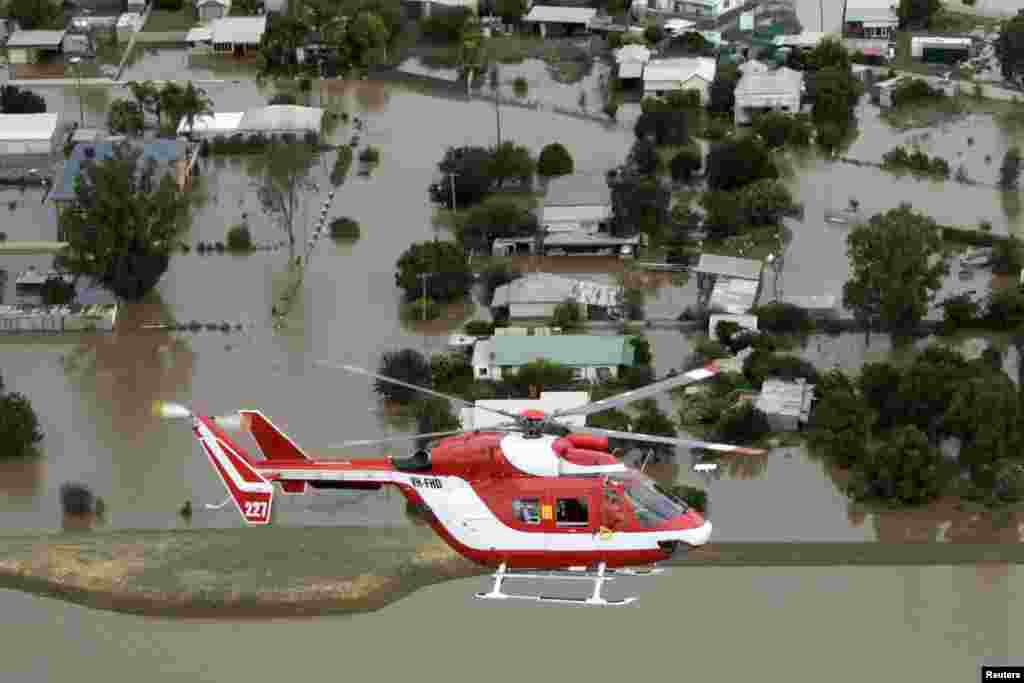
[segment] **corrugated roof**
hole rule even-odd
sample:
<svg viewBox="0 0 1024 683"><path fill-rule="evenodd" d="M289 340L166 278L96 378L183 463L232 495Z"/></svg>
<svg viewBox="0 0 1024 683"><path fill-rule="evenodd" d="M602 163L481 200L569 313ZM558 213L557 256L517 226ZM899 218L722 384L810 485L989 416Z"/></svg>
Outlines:
<svg viewBox="0 0 1024 683"><path fill-rule="evenodd" d="M709 83L714 80L717 67L716 60L710 58L699 57L695 58L681 58L652 60L647 63L644 70L644 81L673 81L684 82L696 76Z"/></svg>
<svg viewBox="0 0 1024 683"><path fill-rule="evenodd" d="M577 24L588 24L597 15L597 10L593 8L567 7L534 5L530 11L521 21L528 22L543 22Z"/></svg>
<svg viewBox="0 0 1024 683"><path fill-rule="evenodd" d="M533 273L524 276L495 289L492 306L496 307L521 303L560 303L569 298L590 304L609 307L617 305L619 287L590 281L568 278L546 273Z"/></svg>
<svg viewBox="0 0 1024 683"><path fill-rule="evenodd" d="M56 131L58 125L59 117L58 113L38 113L36 114L0 114L0 140L7 141L30 140L48 140L52 138Z"/></svg>
<svg viewBox="0 0 1024 683"><path fill-rule="evenodd" d="M762 261L732 257L728 256L704 253L700 257L696 271L703 273L753 280L760 280L762 268Z"/></svg>
<svg viewBox="0 0 1024 683"><path fill-rule="evenodd" d="M211 28L207 26L199 26L189 30L186 36L186 43L211 41L213 36Z"/></svg>
<svg viewBox="0 0 1024 683"><path fill-rule="evenodd" d="M81 166L88 158L86 154L87 150L93 150L94 155L91 160L100 161L112 158L115 143L108 141L96 143L75 145L71 156L64 164L61 176L48 198L59 201L75 199L74 181L81 174ZM142 160L153 159L159 164L167 167L172 162L185 157L186 144L176 140L156 140L142 144Z"/></svg>
<svg viewBox="0 0 1024 683"><path fill-rule="evenodd" d="M614 53L615 61L621 65L625 63L634 62L644 63L650 60L652 52L648 48L635 44L630 44L617 49Z"/></svg>
<svg viewBox="0 0 1024 683"><path fill-rule="evenodd" d="M898 22L898 17L892 6L897 3L892 0L847 0L845 12L845 18L847 22L856 21L891 23Z"/></svg>
<svg viewBox="0 0 1024 683"><path fill-rule="evenodd" d="M619 64L619 78L627 79L640 78L642 77L645 63L637 61L631 61L629 62L623 62Z"/></svg>
<svg viewBox="0 0 1024 683"><path fill-rule="evenodd" d="M711 307L721 309L729 313L739 315L746 314L754 304L759 286L759 281L730 278L722 278L715 283L709 302Z"/></svg>
<svg viewBox="0 0 1024 683"><path fill-rule="evenodd" d="M489 342L489 351L486 364L492 366L521 366L541 358L572 367L634 365L634 348L628 343L629 337L622 336L568 335L550 336L511 336L493 337Z"/></svg>
<svg viewBox="0 0 1024 683"><path fill-rule="evenodd" d="M195 118L193 132L198 133L231 133L237 130L245 114L244 112L216 112L211 115L204 115ZM189 129L187 117L182 117L177 130L178 135L184 134Z"/></svg>
<svg viewBox="0 0 1024 683"><path fill-rule="evenodd" d="M807 419L813 397L814 385L807 385L803 378L793 382L770 378L764 381L755 405L757 409L769 415L777 415L797 418L803 420Z"/></svg>
<svg viewBox="0 0 1024 683"><path fill-rule="evenodd" d="M242 131L267 132L280 131L303 132L302 131L320 132L324 110L320 108L291 105L272 105L246 111L239 124L238 129Z"/></svg>
<svg viewBox="0 0 1024 683"><path fill-rule="evenodd" d="M799 95L803 80L803 73L784 66L774 71L760 72L748 72L743 75L737 84L735 90L735 95L790 94L795 93Z"/></svg>
<svg viewBox="0 0 1024 683"><path fill-rule="evenodd" d="M60 46L67 32L66 30L25 30L14 32L7 41L6 48L35 47L55 48Z"/></svg>
<svg viewBox="0 0 1024 683"><path fill-rule="evenodd" d="M611 206L611 193L604 174L586 174L578 173L553 178L549 181L543 203L543 207L558 206L573 206L590 205Z"/></svg>
<svg viewBox="0 0 1024 683"><path fill-rule="evenodd" d="M211 22L212 39L215 44L223 43L240 44L259 44L266 29L267 16L257 17L230 17L218 18Z"/></svg>
<svg viewBox="0 0 1024 683"><path fill-rule="evenodd" d="M541 209L540 223L545 226L554 223L571 223L601 221L609 219L612 214L611 207L604 205L579 205L577 206L546 206Z"/></svg>

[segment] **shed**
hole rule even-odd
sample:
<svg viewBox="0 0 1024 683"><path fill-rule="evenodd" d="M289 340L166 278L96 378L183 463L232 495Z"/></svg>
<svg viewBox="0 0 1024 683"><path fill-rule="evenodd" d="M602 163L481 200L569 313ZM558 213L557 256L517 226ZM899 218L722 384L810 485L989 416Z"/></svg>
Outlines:
<svg viewBox="0 0 1024 683"><path fill-rule="evenodd" d="M846 36L861 38L891 38L898 26L899 22L895 8L899 3L892 0L846 0L843 21L843 31Z"/></svg>
<svg viewBox="0 0 1024 683"><path fill-rule="evenodd" d="M583 305L585 317L591 306L607 309L616 308L619 304L621 288L614 285L607 285L592 281L575 279L546 273L531 273L495 289L491 307L508 307L510 319L548 318L552 316L556 307L567 299Z"/></svg>
<svg viewBox="0 0 1024 683"><path fill-rule="evenodd" d="M644 83L644 94L660 96L676 90L695 89L700 93L701 103L707 103L710 83L714 80L717 69L716 59L697 57L695 58L683 58L652 60L646 64L643 75Z"/></svg>
<svg viewBox="0 0 1024 683"><path fill-rule="evenodd" d="M760 285L759 281L734 278L720 278L715 282L710 295L709 304L712 309L719 309L731 314L744 315L752 308L756 300L758 291Z"/></svg>
<svg viewBox="0 0 1024 683"><path fill-rule="evenodd" d="M773 378L768 378L764 382L754 406L766 415L773 431L796 431L809 420L813 395L814 385L810 385L802 378L791 382Z"/></svg>
<svg viewBox="0 0 1024 683"><path fill-rule="evenodd" d="M650 61L652 51L642 46L634 44L630 44L617 49L614 54L618 67L618 77L621 79L638 79L642 78L644 66Z"/></svg>
<svg viewBox="0 0 1024 683"><path fill-rule="evenodd" d="M973 42L971 38L964 38L933 36L916 36L911 38L911 57L927 62L951 64L970 58Z"/></svg>
<svg viewBox="0 0 1024 683"><path fill-rule="evenodd" d="M229 136L236 132L246 112L215 112L211 115L204 115L195 118L194 125L190 132L187 117L182 117L176 132L180 136L190 134L203 137L211 137L219 135Z"/></svg>
<svg viewBox="0 0 1024 683"><path fill-rule="evenodd" d="M508 423L507 418L483 408L489 408L519 415L526 410L540 410L546 413L551 413L558 410L568 410L582 407L589 403L589 392L541 392L539 399L487 400L476 401L474 407L463 408L461 412L461 427L466 430L477 430L491 428ZM576 427L586 426L586 415L572 415L560 420L565 424Z"/></svg>
<svg viewBox="0 0 1024 683"><path fill-rule="evenodd" d="M55 113L39 113L37 114L0 114L0 156L29 155L53 155L57 147L59 136L59 115Z"/></svg>
<svg viewBox="0 0 1024 683"><path fill-rule="evenodd" d="M596 16L597 10L593 8L534 5L526 16L522 17L522 22L537 25L541 36L546 37L549 25L561 26L568 32L581 28L585 31L589 30L591 23Z"/></svg>
<svg viewBox="0 0 1024 683"><path fill-rule="evenodd" d="M784 67L771 71L759 72L747 71L740 79L735 89L734 117L736 125L750 123L755 114L770 111L780 111L786 113L799 113L804 85L803 73Z"/></svg>
<svg viewBox="0 0 1024 683"><path fill-rule="evenodd" d="M230 53L241 56L258 50L262 37L266 30L267 16L223 17L210 21L211 38L214 51L221 53Z"/></svg>
<svg viewBox="0 0 1024 683"><path fill-rule="evenodd" d="M198 18L202 22L208 22L228 16L231 6L231 0L196 0L195 5Z"/></svg>
<svg viewBox="0 0 1024 683"><path fill-rule="evenodd" d="M695 271L705 274L760 281L763 264L758 260L739 258L713 254L701 254L697 267Z"/></svg>
<svg viewBox="0 0 1024 683"><path fill-rule="evenodd" d="M815 48L821 41L828 37L829 34L822 32L807 31L796 35L784 35L776 36L773 40L774 45L778 47L787 47L798 50L811 49Z"/></svg>
<svg viewBox="0 0 1024 683"><path fill-rule="evenodd" d="M271 135L289 133L300 135L310 132L320 135L324 112L322 108L291 105L273 105L247 110L238 124L237 132L252 133L260 133L266 135Z"/></svg>

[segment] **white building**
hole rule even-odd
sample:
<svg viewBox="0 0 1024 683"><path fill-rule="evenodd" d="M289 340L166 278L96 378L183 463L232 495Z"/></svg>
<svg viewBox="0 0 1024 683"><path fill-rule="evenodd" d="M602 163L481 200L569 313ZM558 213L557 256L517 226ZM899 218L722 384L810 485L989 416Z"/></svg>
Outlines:
<svg viewBox="0 0 1024 683"><path fill-rule="evenodd" d="M737 125L750 123L754 114L759 112L774 111L786 113L799 113L804 85L804 73L784 67L772 71L760 72L747 71L740 79L735 89L734 119Z"/></svg>
<svg viewBox="0 0 1024 683"><path fill-rule="evenodd" d="M911 56L916 59L922 59L926 61L939 61L947 63L969 59L973 42L971 38L964 38L933 36L913 36L911 40Z"/></svg>
<svg viewBox="0 0 1024 683"><path fill-rule="evenodd" d="M462 428L466 430L481 430L509 423L507 418L483 408L489 408L519 415L526 410L540 410L547 414L557 411L579 408L589 403L589 392L541 392L539 399L506 400L476 400L475 407L462 408L460 418ZM564 424L574 427L586 427L586 416L576 415L559 420Z"/></svg>
<svg viewBox="0 0 1024 683"><path fill-rule="evenodd" d="M651 51L643 46L635 44L630 44L622 47L615 51L614 55L618 68L618 77L621 79L638 79L642 78L644 66L650 61L651 55Z"/></svg>
<svg viewBox="0 0 1024 683"><path fill-rule="evenodd" d="M33 155L53 155L56 150L59 137L58 121L60 117L55 113L40 113L36 114L0 114L0 156Z"/></svg>
<svg viewBox="0 0 1024 683"><path fill-rule="evenodd" d="M802 424L806 424L809 419L814 393L814 386L807 384L803 378L791 382L773 378L765 379L755 405L756 409L765 413L773 431L796 431Z"/></svg>
<svg viewBox="0 0 1024 683"><path fill-rule="evenodd" d="M262 16L248 17L225 17L212 20L209 25L210 39L214 52L221 53L229 53L239 56L256 52L259 48L262 37L266 30L267 16Z"/></svg>
<svg viewBox="0 0 1024 683"><path fill-rule="evenodd" d="M563 27L567 30L581 29L587 32L597 14L597 10L593 8L581 7L570 7L539 5L533 5L527 15L522 18L523 23L537 26L541 36L546 38L549 27L553 25Z"/></svg>
<svg viewBox="0 0 1024 683"><path fill-rule="evenodd" d="M292 105L270 105L249 110L245 112L238 125L236 132L251 134L257 133L269 136L287 133L302 135L308 132L319 134L321 130L322 122L325 110L321 108Z"/></svg>
<svg viewBox="0 0 1024 683"><path fill-rule="evenodd" d="M899 3L894 0L846 0L843 22L843 31L845 36L853 38L882 39L890 39L899 26L898 16L895 9Z"/></svg>
<svg viewBox="0 0 1024 683"><path fill-rule="evenodd" d="M782 48L786 47L799 50L809 50L814 48L823 40L827 38L830 34L824 32L810 31L806 31L800 34L776 36L772 41L777 47Z"/></svg>
<svg viewBox="0 0 1024 683"><path fill-rule="evenodd" d="M567 299L582 305L582 314L587 318L589 306L611 309L618 307L621 291L620 287L544 273L530 273L495 289L491 307L509 307L509 319L527 319L550 318L554 313L556 307Z"/></svg>
<svg viewBox="0 0 1024 683"><path fill-rule="evenodd" d="M564 335L540 336L493 336L490 340L478 341L474 349L472 363L475 377L479 379L499 380L516 372L518 368L531 362L543 359L573 368L575 380L602 381L617 377L619 365L634 366L634 349L628 336Z"/></svg>
<svg viewBox="0 0 1024 683"><path fill-rule="evenodd" d="M644 12L668 14L677 14L705 18L715 18L724 12L738 8L743 4L743 0L647 0L641 3ZM634 6L638 5L634 0Z"/></svg>
<svg viewBox="0 0 1024 683"><path fill-rule="evenodd" d="M699 91L702 104L706 104L711 83L714 79L717 67L716 60L712 58L696 57L698 58L685 58L650 60L645 67L643 75L644 85L644 95L662 96L671 91L693 89Z"/></svg>
<svg viewBox="0 0 1024 683"><path fill-rule="evenodd" d="M215 112L210 115L197 116L190 132L187 116L182 118L177 129L177 136L187 135L191 132L193 135L202 137L229 136L237 132L246 112Z"/></svg>

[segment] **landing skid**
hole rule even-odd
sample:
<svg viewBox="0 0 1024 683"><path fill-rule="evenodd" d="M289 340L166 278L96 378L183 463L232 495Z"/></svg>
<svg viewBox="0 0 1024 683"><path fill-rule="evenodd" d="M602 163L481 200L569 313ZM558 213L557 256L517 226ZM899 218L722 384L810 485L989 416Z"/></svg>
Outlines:
<svg viewBox="0 0 1024 683"><path fill-rule="evenodd" d="M637 597L629 597L618 600L608 600L602 597L601 592L604 583L621 576L652 576L666 573L664 568L638 569L607 569L605 562L600 562L597 572L589 572L584 569L580 570L537 572L508 572L506 563L502 563L494 575L494 585L491 591L486 593L476 593L475 597L479 599L504 600L509 599L594 606L621 606L630 604L636 601ZM502 582L507 578L522 579L585 580L594 582L594 590L590 598L569 598L539 595L514 595L501 592Z"/></svg>

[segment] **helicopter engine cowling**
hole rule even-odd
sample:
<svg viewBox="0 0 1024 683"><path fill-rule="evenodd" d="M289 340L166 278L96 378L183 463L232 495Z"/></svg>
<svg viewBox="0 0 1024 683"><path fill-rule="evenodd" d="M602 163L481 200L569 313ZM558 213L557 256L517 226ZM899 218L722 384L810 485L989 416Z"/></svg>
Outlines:
<svg viewBox="0 0 1024 683"><path fill-rule="evenodd" d="M564 438L568 440L574 448L608 452L609 443L608 437L576 433L570 433Z"/></svg>

